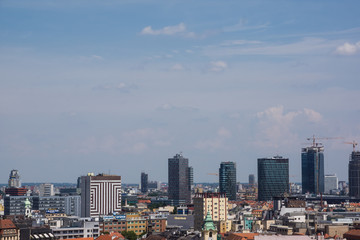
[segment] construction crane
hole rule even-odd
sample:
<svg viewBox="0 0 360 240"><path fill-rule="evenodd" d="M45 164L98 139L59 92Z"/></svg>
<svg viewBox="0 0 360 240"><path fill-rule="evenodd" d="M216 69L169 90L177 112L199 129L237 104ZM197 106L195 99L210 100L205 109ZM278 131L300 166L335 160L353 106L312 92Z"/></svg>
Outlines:
<svg viewBox="0 0 360 240"><path fill-rule="evenodd" d="M355 152L355 147L358 145L358 141L357 143L354 139L352 142L344 142L342 143L348 144L352 144L353 146L353 152Z"/></svg>
<svg viewBox="0 0 360 240"><path fill-rule="evenodd" d="M219 174L217 173L208 173L208 175L212 175L219 176Z"/></svg>
<svg viewBox="0 0 360 240"><path fill-rule="evenodd" d="M316 140L323 140L321 139L325 140L340 139L344 139L341 137L315 137L315 135L311 136L313 137L307 138L305 138L309 141L312 140L312 146L315 147L316 147L321 144L322 146L322 143L317 143Z"/></svg>

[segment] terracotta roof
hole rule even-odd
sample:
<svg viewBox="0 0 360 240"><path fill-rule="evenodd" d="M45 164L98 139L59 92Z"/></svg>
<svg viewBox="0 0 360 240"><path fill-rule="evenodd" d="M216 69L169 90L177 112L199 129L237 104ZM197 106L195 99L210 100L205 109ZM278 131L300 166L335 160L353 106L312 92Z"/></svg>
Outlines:
<svg viewBox="0 0 360 240"><path fill-rule="evenodd" d="M144 239L149 240L166 240L166 237L158 235L151 235L146 238Z"/></svg>
<svg viewBox="0 0 360 240"><path fill-rule="evenodd" d="M116 240L125 239L125 237L121 234L117 232L112 232L109 234L105 234L100 236L95 240Z"/></svg>
<svg viewBox="0 0 360 240"><path fill-rule="evenodd" d="M88 237L90 238L72 238L72 240L94 240L94 238L92 237Z"/></svg>
<svg viewBox="0 0 360 240"><path fill-rule="evenodd" d="M249 240L254 240L255 236L257 236L260 234L258 233L233 233L229 235L226 239L231 240L242 240L243 238Z"/></svg>
<svg viewBox="0 0 360 240"><path fill-rule="evenodd" d="M16 227L12 221L8 219L4 219L0 220L0 229L11 229L16 228Z"/></svg>

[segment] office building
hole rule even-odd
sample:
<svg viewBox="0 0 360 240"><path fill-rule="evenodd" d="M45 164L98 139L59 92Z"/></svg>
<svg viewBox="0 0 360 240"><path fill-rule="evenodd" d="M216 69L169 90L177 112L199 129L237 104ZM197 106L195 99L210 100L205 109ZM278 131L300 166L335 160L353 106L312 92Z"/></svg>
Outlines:
<svg viewBox="0 0 360 240"><path fill-rule="evenodd" d="M141 174L141 192L143 193L147 193L148 191L148 174L147 174L143 172Z"/></svg>
<svg viewBox="0 0 360 240"><path fill-rule="evenodd" d="M250 174L249 177L249 186L251 186L251 187L255 185L255 175L254 174Z"/></svg>
<svg viewBox="0 0 360 240"><path fill-rule="evenodd" d="M223 162L220 164L219 173L219 183L220 193L225 193L229 200L236 200L237 187L236 176L236 164L233 162Z"/></svg>
<svg viewBox="0 0 360 240"><path fill-rule="evenodd" d="M329 175L325 175L325 181L324 186L325 184L324 193L329 194L331 194L331 191L334 190L338 190L338 179L336 175L337 174L327 174Z"/></svg>
<svg viewBox="0 0 360 240"><path fill-rule="evenodd" d="M204 220L207 214L210 213L212 219L217 225L219 230L221 230L220 225L225 225L226 227L226 222L231 229L231 224L227 222L228 204L228 199L226 193L196 193L193 200L194 202L194 229L200 231L201 231Z"/></svg>
<svg viewBox="0 0 360 240"><path fill-rule="evenodd" d="M112 214L113 212L117 212L121 211L121 176L101 174L94 176L93 174L89 174L86 176L82 176L80 181L81 191L81 213L82 217L92 217Z"/></svg>
<svg viewBox="0 0 360 240"><path fill-rule="evenodd" d="M301 158L302 162L302 193L308 193L319 194L324 192L324 149L322 146L314 145L310 147L302 148Z"/></svg>
<svg viewBox="0 0 360 240"><path fill-rule="evenodd" d="M280 156L276 156L271 158L258 158L258 201L266 201L273 200L274 197L282 196L287 193L289 193L289 160Z"/></svg>
<svg viewBox="0 0 360 240"><path fill-rule="evenodd" d="M54 190L54 185L49 183L45 183L40 185L39 194L41 196L53 196L55 195Z"/></svg>
<svg viewBox="0 0 360 240"><path fill-rule="evenodd" d="M168 158L168 197L172 205L178 205L191 203L191 194L190 189L191 187L189 181L189 163L188 159L183 157L182 154L177 154L172 158Z"/></svg>
<svg viewBox="0 0 360 240"><path fill-rule="evenodd" d="M348 167L349 185L349 196L351 197L360 198L360 152L358 151L353 151L350 156L350 159Z"/></svg>

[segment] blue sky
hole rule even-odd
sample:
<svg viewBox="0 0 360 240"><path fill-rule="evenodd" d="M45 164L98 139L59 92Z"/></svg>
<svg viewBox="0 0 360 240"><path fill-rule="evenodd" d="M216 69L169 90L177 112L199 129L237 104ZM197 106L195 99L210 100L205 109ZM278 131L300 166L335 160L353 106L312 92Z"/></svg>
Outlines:
<svg viewBox="0 0 360 240"><path fill-rule="evenodd" d="M336 173L341 180L347 180L347 163L352 147L342 142L355 140L360 141L359 105L360 87L360 30L359 1L135 1L10 1L2 0L0 4L0 147L1 156L0 182L6 182L11 169L18 169L24 181L51 182L75 182L77 177L88 172L102 172L122 175L124 182L139 183L141 170L147 172L150 180L167 181L167 159L182 151L194 168L194 182L218 180L211 173L217 172L221 161L233 161L237 163L238 180L246 183L249 173L256 173L256 159L279 154L290 159L290 181L300 181L300 152L307 138L314 134L319 137L343 137L343 139L321 140L325 147L325 173Z"/></svg>

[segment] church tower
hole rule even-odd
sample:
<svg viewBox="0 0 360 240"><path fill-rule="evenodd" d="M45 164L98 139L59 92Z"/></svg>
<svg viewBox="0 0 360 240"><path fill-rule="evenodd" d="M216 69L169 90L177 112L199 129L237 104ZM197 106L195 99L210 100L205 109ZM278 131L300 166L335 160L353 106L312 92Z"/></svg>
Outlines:
<svg viewBox="0 0 360 240"><path fill-rule="evenodd" d="M208 212L205 218L204 223L202 229L202 240L216 240L217 238L217 229L212 219L210 212Z"/></svg>

